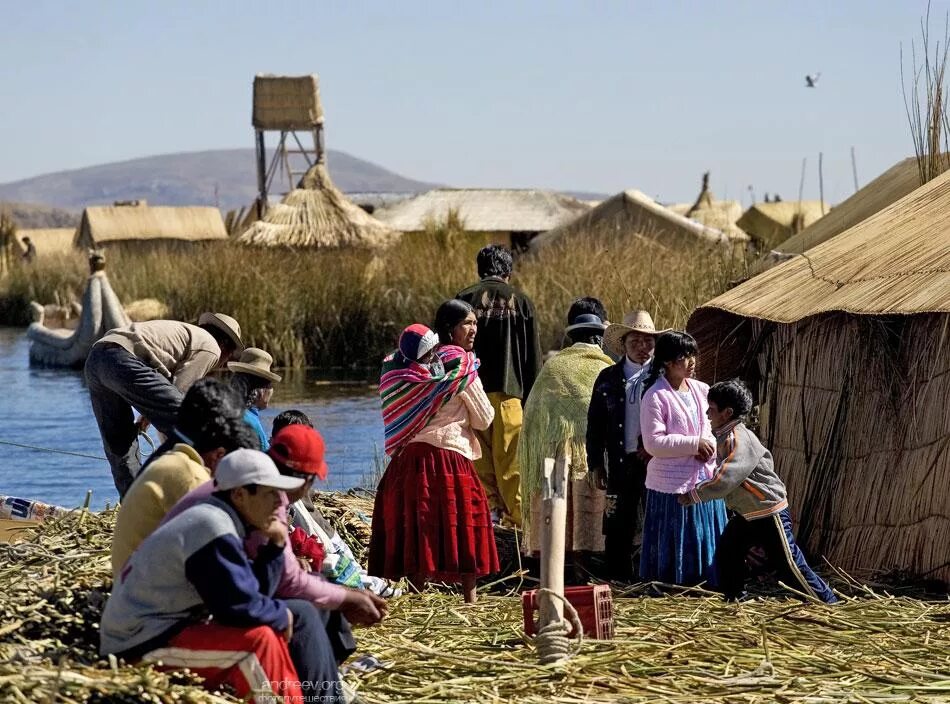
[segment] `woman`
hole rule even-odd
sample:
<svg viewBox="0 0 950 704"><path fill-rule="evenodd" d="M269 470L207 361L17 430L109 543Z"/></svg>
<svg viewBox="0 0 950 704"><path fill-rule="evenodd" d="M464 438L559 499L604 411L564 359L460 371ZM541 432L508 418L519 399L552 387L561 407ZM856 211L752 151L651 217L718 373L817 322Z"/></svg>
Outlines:
<svg viewBox="0 0 950 704"><path fill-rule="evenodd" d="M477 320L472 306L465 302L457 299L452 299L443 303L437 311L433 327L438 336L441 345L453 345L461 348L467 352L472 352L477 332Z"/></svg>
<svg viewBox="0 0 950 704"><path fill-rule="evenodd" d="M244 397L245 407L244 420L253 428L259 437L262 451L269 450L269 440L260 419L260 412L268 407L273 391L273 383L281 381L282 377L270 370L273 360L272 356L262 349L250 347L244 350L238 362L228 362L228 369L232 372L231 385Z"/></svg>
<svg viewBox="0 0 950 704"><path fill-rule="evenodd" d="M652 457L647 466L646 489L646 510L640 566L640 579L682 585L693 585L705 581L715 585L713 560L718 541L726 523L725 505L722 500L687 506L679 505L678 496L690 492L698 482L711 479L715 465L715 440L706 414L708 385L693 379L698 344L687 332L665 332L657 338L651 371L644 385L646 390L641 403L640 422L643 447Z"/></svg>
<svg viewBox="0 0 950 704"><path fill-rule="evenodd" d="M375 502L369 560L369 574L394 579L407 576L415 589L422 590L430 579L462 584L465 603L475 602L475 579L499 569L487 499L472 465L480 450L472 430L488 427L494 416L477 374L477 361L472 353L453 343L439 346L439 337L425 325L415 324L402 331L398 349L384 360L380 385L387 455L392 458L379 484ZM457 321L448 328L450 341L456 338L450 333L465 321ZM470 329L457 339L466 343L473 334Z"/></svg>

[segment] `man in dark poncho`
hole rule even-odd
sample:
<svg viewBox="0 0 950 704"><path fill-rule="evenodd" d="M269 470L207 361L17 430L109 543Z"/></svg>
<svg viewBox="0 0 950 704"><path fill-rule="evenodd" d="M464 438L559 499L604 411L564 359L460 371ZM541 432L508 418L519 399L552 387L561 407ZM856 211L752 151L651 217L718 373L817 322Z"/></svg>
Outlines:
<svg viewBox="0 0 950 704"><path fill-rule="evenodd" d="M507 525L520 526L522 517L517 447L522 423L523 403L527 398L541 365L540 344L532 302L523 293L511 286L512 256L506 248L491 244L477 254L477 264L480 281L458 293L456 297L471 304L477 317L478 330L473 349L481 363L479 376L495 412L495 419L489 429L477 432L482 448L482 458L474 462L494 513Z"/></svg>

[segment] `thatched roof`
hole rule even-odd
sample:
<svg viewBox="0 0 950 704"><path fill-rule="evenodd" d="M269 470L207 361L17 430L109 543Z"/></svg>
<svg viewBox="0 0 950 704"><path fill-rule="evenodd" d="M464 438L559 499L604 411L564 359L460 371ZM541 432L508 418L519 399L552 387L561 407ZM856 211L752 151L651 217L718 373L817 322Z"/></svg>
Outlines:
<svg viewBox="0 0 950 704"><path fill-rule="evenodd" d="M237 240L241 243L260 246L319 247L355 246L372 248L389 246L399 235L356 205L334 186L325 165L318 163L310 169L303 178L299 187L289 192L280 203L269 207L263 220L254 222Z"/></svg>
<svg viewBox="0 0 950 704"><path fill-rule="evenodd" d="M747 241L747 237L742 233L727 234L718 229L706 226L671 211L637 190L628 190L617 194L563 226L540 235L531 242L532 249L549 245L566 237L589 234L600 231L623 238L638 236L648 237L663 242L704 242L712 244L724 244Z"/></svg>
<svg viewBox="0 0 950 704"><path fill-rule="evenodd" d="M749 235L761 250L774 249L777 244L784 241L817 221L831 209L820 201L787 201L775 203L756 203L748 209L735 224Z"/></svg>
<svg viewBox="0 0 950 704"><path fill-rule="evenodd" d="M468 232L543 232L563 224L590 209L587 205L572 197L544 190L498 189L436 189L374 212L380 220L397 230L405 232L420 232L425 230L427 223L445 221L450 211L456 211Z"/></svg>
<svg viewBox="0 0 950 704"><path fill-rule="evenodd" d="M136 242L166 240L193 241L222 240L227 238L227 232L220 212L217 208L201 206L180 207L137 205L122 205L118 206L90 206L84 210L80 224L76 232L76 247L89 248L120 242Z"/></svg>
<svg viewBox="0 0 950 704"><path fill-rule="evenodd" d="M911 157L896 164L844 201L836 206L823 217L802 231L777 245L774 249L782 253L802 253L808 249L824 242L874 214L915 190L921 185L916 157Z"/></svg>
<svg viewBox="0 0 950 704"><path fill-rule="evenodd" d="M29 237L36 248L38 257L69 253L73 251L76 232L75 228L18 229L16 233L16 241L23 253L26 249L22 243L22 237Z"/></svg>
<svg viewBox="0 0 950 704"><path fill-rule="evenodd" d="M252 125L256 128L263 130L297 130L312 129L317 125L323 123L324 116L319 96L318 79L317 75L309 75L296 77L265 75L257 75L254 80Z"/></svg>

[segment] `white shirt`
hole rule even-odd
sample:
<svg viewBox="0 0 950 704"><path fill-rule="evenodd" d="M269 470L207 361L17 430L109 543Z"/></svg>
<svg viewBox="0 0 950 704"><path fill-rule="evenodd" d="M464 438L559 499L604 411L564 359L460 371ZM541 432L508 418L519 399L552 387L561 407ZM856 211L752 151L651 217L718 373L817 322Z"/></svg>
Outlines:
<svg viewBox="0 0 950 704"><path fill-rule="evenodd" d="M650 359L645 365L640 365L632 361L624 355L624 369L626 404L624 430L625 451L630 454L638 449L638 442L640 434L640 406L643 383L650 370Z"/></svg>

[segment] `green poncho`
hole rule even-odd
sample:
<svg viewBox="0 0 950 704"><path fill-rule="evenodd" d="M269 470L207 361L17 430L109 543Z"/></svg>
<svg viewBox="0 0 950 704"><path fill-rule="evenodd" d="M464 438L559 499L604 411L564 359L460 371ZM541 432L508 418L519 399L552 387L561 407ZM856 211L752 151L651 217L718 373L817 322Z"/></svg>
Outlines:
<svg viewBox="0 0 950 704"><path fill-rule="evenodd" d="M600 371L614 363L595 344L577 343L560 351L543 366L536 380L524 409L524 418L518 448L518 455L521 471L521 491L525 505L530 505L530 497L540 491L544 457L555 457L566 444L570 445L571 456L570 479L584 479L587 471L585 442L588 408L590 404L594 384ZM526 521L529 512L523 514Z"/></svg>

